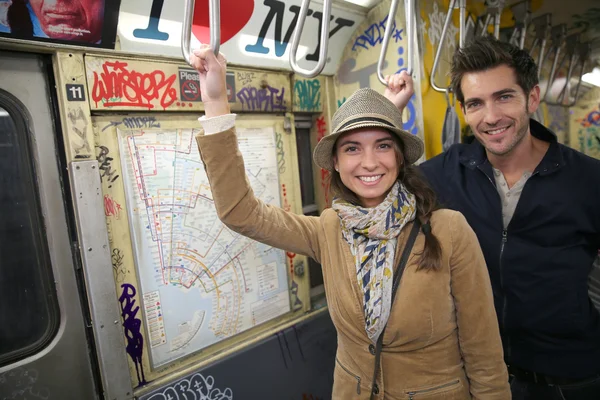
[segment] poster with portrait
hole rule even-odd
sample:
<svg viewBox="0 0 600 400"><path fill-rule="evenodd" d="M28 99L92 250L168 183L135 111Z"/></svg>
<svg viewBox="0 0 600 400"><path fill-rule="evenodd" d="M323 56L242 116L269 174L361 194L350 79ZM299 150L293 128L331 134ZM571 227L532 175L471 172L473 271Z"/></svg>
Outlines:
<svg viewBox="0 0 600 400"><path fill-rule="evenodd" d="M0 0L0 37L7 37L30 40L95 47L114 48L120 0Z"/></svg>

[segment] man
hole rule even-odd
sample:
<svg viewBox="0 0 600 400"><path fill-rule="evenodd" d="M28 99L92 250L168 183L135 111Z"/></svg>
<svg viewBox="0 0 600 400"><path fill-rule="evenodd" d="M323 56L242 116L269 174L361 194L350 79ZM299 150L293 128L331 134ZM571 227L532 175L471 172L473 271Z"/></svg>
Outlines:
<svg viewBox="0 0 600 400"><path fill-rule="evenodd" d="M9 27L0 27L0 32L7 32L15 34L15 36L24 38L39 37L46 37L54 39L90 43L97 43L101 41L104 15L104 0L13 0L6 14L14 13L19 10L19 18L13 21L9 20ZM27 33L23 31L23 23L28 25Z"/></svg>
<svg viewBox="0 0 600 400"><path fill-rule="evenodd" d="M444 153L422 164L421 168L438 194L443 205L462 212L478 236L490 274L506 360L512 379L513 398L519 400L600 399L600 315L588 297L588 277L600 245L600 162L558 143L555 134L530 117L541 103L536 64L528 53L513 46L490 38L480 38L455 53L452 66L452 89L477 140L470 144L456 144Z"/></svg>

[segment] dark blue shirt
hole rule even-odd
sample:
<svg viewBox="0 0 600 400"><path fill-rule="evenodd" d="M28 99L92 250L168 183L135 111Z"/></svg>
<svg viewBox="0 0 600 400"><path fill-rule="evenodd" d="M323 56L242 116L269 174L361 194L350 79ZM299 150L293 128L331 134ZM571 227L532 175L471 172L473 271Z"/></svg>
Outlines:
<svg viewBox="0 0 600 400"><path fill-rule="evenodd" d="M462 212L479 238L490 274L507 364L536 372L559 377L582 378L600 373L600 314L593 305L588 294L588 277L600 245L600 161L558 143L555 134L534 120L530 120L531 135L550 143L547 152L525 185L511 221L505 230L503 226L501 201L495 185L492 167L487 158L484 147L478 142L454 145L447 151L422 164L421 169L438 195L443 206Z"/></svg>

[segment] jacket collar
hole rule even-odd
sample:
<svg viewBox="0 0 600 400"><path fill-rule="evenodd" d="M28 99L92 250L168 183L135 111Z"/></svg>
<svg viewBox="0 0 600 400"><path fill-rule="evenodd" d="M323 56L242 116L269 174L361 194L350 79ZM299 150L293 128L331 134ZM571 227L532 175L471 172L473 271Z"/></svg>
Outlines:
<svg viewBox="0 0 600 400"><path fill-rule="evenodd" d="M539 139L551 143L542 160L534 172L538 172L541 175L547 175L561 168L564 164L564 160L560 146L557 140L556 134L534 119L530 119L530 131L533 136ZM466 146L459 158L460 162L467 168L474 169L487 162L489 164L484 146L478 140L474 140L471 144Z"/></svg>

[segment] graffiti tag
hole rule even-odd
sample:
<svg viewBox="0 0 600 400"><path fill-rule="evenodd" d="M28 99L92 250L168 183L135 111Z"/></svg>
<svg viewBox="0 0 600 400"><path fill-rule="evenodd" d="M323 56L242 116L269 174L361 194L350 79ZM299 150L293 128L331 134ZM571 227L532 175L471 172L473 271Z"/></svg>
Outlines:
<svg viewBox="0 0 600 400"><path fill-rule="evenodd" d="M99 152L97 156L97 160L99 164L99 168L101 172L101 178L102 180L106 179L109 183L109 188L112 187L112 183L116 181L119 177L116 170L112 169L112 164L113 158L108 156L110 150L105 146L98 146Z"/></svg>
<svg viewBox="0 0 600 400"><path fill-rule="evenodd" d="M237 72L237 79L243 87L244 86L245 86L252 83L255 78L255 73L253 72Z"/></svg>
<svg viewBox="0 0 600 400"><path fill-rule="evenodd" d="M116 278L117 282L122 282L126 271L123 263L124 257L120 249L116 248L112 251L111 257L111 261L113 269L114 274Z"/></svg>
<svg viewBox="0 0 600 400"><path fill-rule="evenodd" d="M282 134L278 132L276 132L276 149L278 169L279 173L282 174L286 171L285 160L285 152L282 138ZM285 191L285 186L284 188L284 193Z"/></svg>
<svg viewBox="0 0 600 400"><path fill-rule="evenodd" d="M128 117L123 119L123 123L126 127L130 129L151 128L160 128L161 126L159 122L157 121L155 117Z"/></svg>
<svg viewBox="0 0 600 400"><path fill-rule="evenodd" d="M330 206L330 173L327 169L321 168L320 174L321 176L321 187L323 190L326 208ZM317 124L317 141L322 140L325 136L327 132L327 128L324 116L321 116L316 120Z"/></svg>
<svg viewBox="0 0 600 400"><path fill-rule="evenodd" d="M233 400L233 391L229 388L222 390L214 387L216 382L212 376L204 377L201 373L196 373L187 379L183 379L166 388L162 389L158 392L151 395L147 400Z"/></svg>
<svg viewBox="0 0 600 400"><path fill-rule="evenodd" d="M50 399L50 391L45 387L40 387L38 381L39 375L38 371L34 369L28 369L21 367L17 368L11 369L4 373L0 374L0 388L6 388L6 391L2 390L0 394L2 400L31 400L40 399L45 400Z"/></svg>
<svg viewBox="0 0 600 400"><path fill-rule="evenodd" d="M67 116L71 124L70 129L77 135L71 138L75 139L72 143L76 154L79 155L85 150L86 157L75 157L78 158L88 158L91 152L91 148L88 142L87 138L88 120L82 108L80 107L75 109L69 108L67 114Z"/></svg>
<svg viewBox="0 0 600 400"><path fill-rule="evenodd" d="M93 72L93 79L92 100L97 104L102 103L104 107L129 106L150 109L154 108L153 100L159 100L160 105L164 110L177 100L177 92L174 86L176 79L176 73L167 77L163 71L157 70L147 73L142 73L129 69L127 62L115 61L106 61L102 66L102 73Z"/></svg>
<svg viewBox="0 0 600 400"><path fill-rule="evenodd" d="M580 121L582 127L586 128L596 126L596 127L600 126L600 111L596 110L594 110L587 115L581 120Z"/></svg>
<svg viewBox="0 0 600 400"><path fill-rule="evenodd" d="M356 51L359 49L368 49L382 43L383 41L388 15L385 18L377 23L372 24L356 38L352 47L352 51ZM397 29L396 21L393 21L392 28L392 35L395 44L402 40L402 35L403 29Z"/></svg>
<svg viewBox="0 0 600 400"><path fill-rule="evenodd" d="M265 88L258 89L254 87L247 87L243 88L237 93L237 97L241 104L243 109L254 111L261 111L282 112L286 111L286 106L284 98L285 90L284 86L280 90L269 86Z"/></svg>
<svg viewBox="0 0 600 400"><path fill-rule="evenodd" d="M321 88L319 79L313 79L311 80L296 80L294 87L294 93L297 99L296 104L299 111L319 111L321 104Z"/></svg>
<svg viewBox="0 0 600 400"><path fill-rule="evenodd" d="M135 365L138 381L140 385L146 384L142 362L143 348L143 337L141 333L141 321L137 316L140 307L136 305L135 297L136 293L135 286L125 283L121 285L122 293L119 300L123 322L124 333L127 341L126 351L131 358Z"/></svg>
<svg viewBox="0 0 600 400"><path fill-rule="evenodd" d="M105 216L110 217L108 216L113 216L117 219L120 219L122 208L122 206L109 195L108 194L104 196L104 200Z"/></svg>

